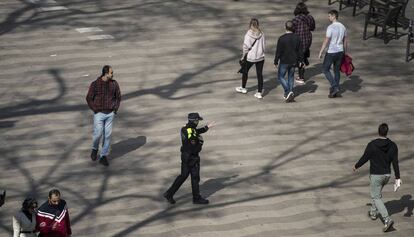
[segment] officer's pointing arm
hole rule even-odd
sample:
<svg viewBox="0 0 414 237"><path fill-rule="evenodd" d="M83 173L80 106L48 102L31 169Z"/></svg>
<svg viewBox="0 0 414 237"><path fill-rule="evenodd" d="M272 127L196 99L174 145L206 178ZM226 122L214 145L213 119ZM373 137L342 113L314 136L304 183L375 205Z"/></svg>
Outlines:
<svg viewBox="0 0 414 237"><path fill-rule="evenodd" d="M215 122L214 121L201 128L197 129L197 131L199 134L207 132L209 128L211 128L215 126Z"/></svg>

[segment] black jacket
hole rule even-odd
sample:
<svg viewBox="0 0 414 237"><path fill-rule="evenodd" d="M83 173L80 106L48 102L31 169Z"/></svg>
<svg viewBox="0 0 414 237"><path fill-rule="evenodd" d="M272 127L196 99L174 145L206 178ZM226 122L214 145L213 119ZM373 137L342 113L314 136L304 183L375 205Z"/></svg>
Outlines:
<svg viewBox="0 0 414 237"><path fill-rule="evenodd" d="M357 163L356 162L355 168L358 168L365 164L369 159L370 163L370 174L390 174L391 170L390 166L392 162L396 180L400 178L400 175L398 161L398 150L397 146L394 142L387 138L387 139L378 138L370 142L367 146L363 155Z"/></svg>
<svg viewBox="0 0 414 237"><path fill-rule="evenodd" d="M197 156L200 151L202 150L203 140L202 136L200 134L204 133L208 130L208 126L205 126L201 128L196 128L196 125L192 123L189 123L181 129L181 139L182 141L181 152L191 155Z"/></svg>
<svg viewBox="0 0 414 237"><path fill-rule="evenodd" d="M303 54L301 45L300 38L299 36L293 33L287 33L283 35L278 39L277 46L275 54L274 63L275 65L279 64L297 65L298 62L302 62L303 60Z"/></svg>

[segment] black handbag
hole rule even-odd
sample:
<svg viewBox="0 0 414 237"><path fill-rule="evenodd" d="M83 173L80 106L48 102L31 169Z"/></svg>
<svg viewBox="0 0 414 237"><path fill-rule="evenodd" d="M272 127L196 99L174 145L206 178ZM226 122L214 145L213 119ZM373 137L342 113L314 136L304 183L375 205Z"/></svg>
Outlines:
<svg viewBox="0 0 414 237"><path fill-rule="evenodd" d="M241 68L239 69L238 73L239 73L243 74L245 70L247 60L247 56L248 52L252 49L258 39L255 39L255 40L252 45L242 59L239 60L239 64Z"/></svg>

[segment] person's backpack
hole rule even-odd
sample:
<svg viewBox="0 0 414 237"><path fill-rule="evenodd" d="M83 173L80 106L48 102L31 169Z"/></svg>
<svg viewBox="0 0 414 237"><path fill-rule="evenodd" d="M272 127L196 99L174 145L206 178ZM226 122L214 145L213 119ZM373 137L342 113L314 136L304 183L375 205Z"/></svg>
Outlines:
<svg viewBox="0 0 414 237"><path fill-rule="evenodd" d="M352 62L352 58L347 54L346 53L343 59L341 64L340 71L345 74L345 75L349 77L351 75L355 68Z"/></svg>

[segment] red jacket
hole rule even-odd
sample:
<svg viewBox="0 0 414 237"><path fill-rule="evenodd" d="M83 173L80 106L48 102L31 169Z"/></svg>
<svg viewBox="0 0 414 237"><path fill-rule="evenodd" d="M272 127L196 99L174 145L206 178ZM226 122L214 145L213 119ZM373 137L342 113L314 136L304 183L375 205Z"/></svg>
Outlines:
<svg viewBox="0 0 414 237"><path fill-rule="evenodd" d="M354 69L354 66L352 62L352 58L347 54L346 53L342 61L340 71L344 73L345 74L349 77L352 73Z"/></svg>
<svg viewBox="0 0 414 237"><path fill-rule="evenodd" d="M43 204L42 204L38 210L36 218L37 225L36 230L40 232L39 236L44 237L66 237L71 235L71 231L69 215L65 200L61 199L58 205L52 205L47 201Z"/></svg>

